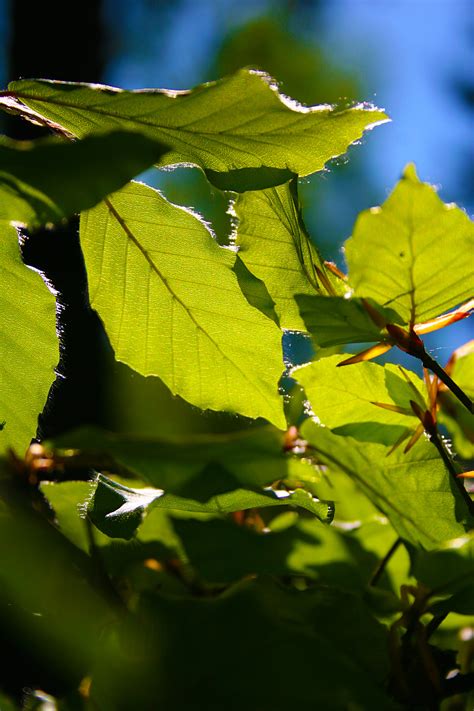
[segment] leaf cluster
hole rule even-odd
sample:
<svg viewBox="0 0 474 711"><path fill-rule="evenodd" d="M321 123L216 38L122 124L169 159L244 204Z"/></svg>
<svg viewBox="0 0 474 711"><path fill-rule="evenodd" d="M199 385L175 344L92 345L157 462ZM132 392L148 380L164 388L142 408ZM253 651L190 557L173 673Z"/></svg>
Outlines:
<svg viewBox="0 0 474 711"><path fill-rule="evenodd" d="M0 141L1 359L0 612L10 658L2 679L2 708L113 709L143 708L228 709L428 709L471 708L474 673L474 506L465 483L473 446L473 343L457 351L443 370L425 349L421 335L468 316L472 307L474 226L462 209L443 203L410 164L384 205L362 212L345 247L348 274L323 259L307 230L298 197L298 179L321 170L370 129L389 120L383 111L369 105L304 107L279 94L273 80L258 71L244 70L185 92L159 90L128 91L102 86L38 80L15 81L0 96L0 108L50 128L55 137L31 143ZM108 381L110 408L123 412L114 428L84 426L28 447L54 378L59 351L53 294L39 274L22 263L18 240L26 229L33 244L40 230L54 230L77 212L91 305L102 321L113 352ZM192 210L176 206L155 189L132 179L149 167L166 168L197 165L212 186L231 198L234 231L221 246L207 223ZM312 340L315 359L296 368L289 362L282 342L296 332ZM404 350L425 369L423 380L415 370L370 361L393 348ZM362 343L363 351L348 357L341 349ZM142 416L127 420L135 404ZM457 457L445 437L452 436Z"/></svg>

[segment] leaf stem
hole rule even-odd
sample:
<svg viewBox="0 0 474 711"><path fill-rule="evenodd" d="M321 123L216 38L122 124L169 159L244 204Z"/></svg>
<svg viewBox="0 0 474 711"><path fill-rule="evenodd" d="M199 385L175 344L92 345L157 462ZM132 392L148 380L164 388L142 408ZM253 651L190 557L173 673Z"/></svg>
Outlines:
<svg viewBox="0 0 474 711"><path fill-rule="evenodd" d="M368 585L372 587L376 586L386 567L392 557L395 553L402 542L401 538L399 536L394 542L387 552L383 558L378 564L373 573L369 581Z"/></svg>
<svg viewBox="0 0 474 711"><path fill-rule="evenodd" d="M471 414L474 413L474 403L460 387L455 383L444 369L425 351L419 356L424 366L429 369L442 381L468 410Z"/></svg>

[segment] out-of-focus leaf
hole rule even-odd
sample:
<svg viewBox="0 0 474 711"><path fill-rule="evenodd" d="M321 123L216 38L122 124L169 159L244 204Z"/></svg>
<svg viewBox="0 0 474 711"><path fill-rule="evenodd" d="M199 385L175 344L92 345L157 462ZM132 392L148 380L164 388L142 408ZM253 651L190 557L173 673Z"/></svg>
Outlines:
<svg viewBox="0 0 474 711"><path fill-rule="evenodd" d="M36 431L37 417L42 410L50 387L55 377L54 370L59 358L59 350L56 332L56 308L54 295L46 288L39 274L25 266L21 261L16 230L5 223L0 222L0 261L1 265L0 286L0 383L0 421L6 420L0 436L0 453L10 447L22 455Z"/></svg>
<svg viewBox="0 0 474 711"><path fill-rule="evenodd" d="M234 272L235 252L218 245L205 224L191 212L167 202L158 192L142 184L132 183L92 210L83 214L81 221L81 242L88 272L91 303L103 320L117 358L144 375L158 375L172 391L202 409L227 410L255 418L264 417L284 429L285 419L277 385L283 369L280 329L249 304L242 293Z"/></svg>
<svg viewBox="0 0 474 711"><path fill-rule="evenodd" d="M302 507L323 521L328 521L333 515L332 507L327 503L320 501L301 489L291 492L268 489L260 492L241 489L211 497L207 502L202 503L192 499L187 499L152 488L132 489L99 474L97 487L88 509L90 517L97 528L111 537L131 538L142 521L144 514L153 508L163 508L167 510L221 515L247 509L285 505Z"/></svg>
<svg viewBox="0 0 474 711"><path fill-rule="evenodd" d="M239 256L254 275L263 281L274 302L281 326L288 329L305 330L295 299L295 294L312 295L316 293L327 295L343 294L345 290L344 282L333 275L325 266L315 246L311 241L304 224L297 194L297 182L294 180L289 183L263 191L248 192L238 197L234 205L234 210L238 220L235 242L239 248Z"/></svg>
<svg viewBox="0 0 474 711"><path fill-rule="evenodd" d="M112 471L124 471L168 492L182 494L185 489L190 493L193 480L209 465L221 465L242 487L262 487L279 480L298 477L308 468L314 476L314 468L309 464L293 458L284 452L284 433L270 426L265 426L226 434L214 435L191 435L172 438L154 439L127 436L86 428L62 436L49 445L56 456L71 458L71 463L78 457L97 469L106 468Z"/></svg>
<svg viewBox="0 0 474 711"><path fill-rule="evenodd" d="M345 246L350 282L357 296L372 298L384 306L390 306L400 315L405 324L428 321L472 297L473 287L471 256L474 252L474 225L465 212L453 205L445 205L437 195L433 187L420 181L413 165L408 165L401 180L383 206L370 209L359 216L353 234Z"/></svg>
<svg viewBox="0 0 474 711"><path fill-rule="evenodd" d="M304 576L322 583L362 592L367 586L377 566L398 536L385 518L365 523L354 523L346 529L342 526L328 526L316 520L302 518L294 524L280 531L273 531L271 522L265 533L256 532L244 526L238 526L233 521L215 520L204 522L188 520L174 520L174 526L182 541L190 561L205 579L215 583L226 583L251 575ZM397 585L400 579L397 574L395 585L391 585L391 569L388 565L388 575L383 582L393 592L398 592Z"/></svg>
<svg viewBox="0 0 474 711"><path fill-rule="evenodd" d="M91 690L91 700L100 708L130 707L145 708L150 698L158 708L203 709L241 709L251 707L260 711L287 711L290 707L305 711L316 708L337 710L353 708L394 710L399 707L391 702L385 690L389 669L387 632L373 617L362 601L352 594L330 587L318 587L302 592L281 586L270 580L257 580L242 583L213 598L198 598L167 596L142 597L138 611L141 635L136 628L125 628L120 636L122 657L116 666L106 662L102 668L103 682L98 676ZM108 678L114 678L114 684L107 683Z"/></svg>
<svg viewBox="0 0 474 711"><path fill-rule="evenodd" d="M426 440L421 440L406 454L398 448L387 457L388 448L379 444L358 441L352 438L335 435L327 428L319 426L311 419L302 424L301 433L314 449L317 458L332 469L339 469L355 480L362 490L387 517L401 538L418 548L433 549L445 541L463 535L472 522L466 505L457 487L450 477L434 446Z"/></svg>
<svg viewBox="0 0 474 711"><path fill-rule="evenodd" d="M2 633L2 674L14 676L18 673L15 663L25 670L32 688L43 688L56 684L68 688L76 688L82 678L89 671L101 652L104 631L117 621L118 613L115 597L111 605L110 589L102 587L95 576L94 566L86 555L70 543L33 507L29 492L19 482L18 472L10 471L5 461L0 459L0 617ZM18 647L22 658L18 660Z"/></svg>
<svg viewBox="0 0 474 711"><path fill-rule="evenodd" d="M228 77L202 85L190 91L179 92L162 90L126 91L104 86L41 80L24 80L11 83L9 88L16 98L41 115L57 123L79 138L93 132L120 128L134 130L170 146L169 151L157 165L192 164L205 169L210 180L220 189L241 191L268 187L288 181L293 174L307 175L322 169L328 160L345 152L349 145L361 137L363 131L388 120L384 113L369 105L361 104L342 111L335 111L328 105L307 108L280 96L272 80L263 73L243 69ZM21 114L21 103L15 107Z"/></svg>
<svg viewBox="0 0 474 711"><path fill-rule="evenodd" d="M317 295L313 296L303 294L294 296L300 311L301 317L317 346L322 348L338 345L379 341L383 338L382 330L374 323L359 298L346 299L342 297L328 297ZM397 323L401 320L392 309L385 309L372 300L368 299L374 308L388 321Z"/></svg>
<svg viewBox="0 0 474 711"><path fill-rule="evenodd" d="M115 131L109 134L87 137L80 141L72 142L50 139L33 142L17 142L1 138L0 143L0 220L20 222L32 228L59 221L83 210L91 208L107 195L121 188L131 179L157 161L167 149L152 139L136 133L121 131Z"/></svg>
<svg viewBox="0 0 474 711"><path fill-rule="evenodd" d="M413 385L412 389L398 368L392 365L381 366L374 363L362 362L349 368L336 368L337 364L343 360L346 356L334 355L292 370L292 377L302 385L310 402L312 411L321 423L338 434L351 436L358 440L378 442L382 444L393 445L408 427L416 426L418 422L410 406L410 400L415 400L417 390L421 403L426 397L424 384L414 372L406 372ZM379 407L374 402L402 408L412 415L412 419L405 414Z"/></svg>
<svg viewBox="0 0 474 711"><path fill-rule="evenodd" d="M442 605L445 612L456 612L467 615L474 615L474 535L470 535L448 541L439 549L427 552L418 552L414 558L413 573L417 579L434 592L435 596L445 598L444 602L434 603L439 613Z"/></svg>

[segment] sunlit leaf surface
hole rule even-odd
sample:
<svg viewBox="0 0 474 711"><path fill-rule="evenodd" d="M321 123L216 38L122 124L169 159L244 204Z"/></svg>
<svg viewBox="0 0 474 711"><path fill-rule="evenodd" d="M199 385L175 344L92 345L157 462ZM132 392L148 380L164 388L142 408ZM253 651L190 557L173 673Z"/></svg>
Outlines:
<svg viewBox="0 0 474 711"><path fill-rule="evenodd" d="M88 271L91 303L103 320L117 358L145 375L159 375L173 392L203 409L227 410L253 417L264 417L282 428L285 424L277 383L282 372L281 333L275 324L250 305L241 292L234 271L235 252L218 245L204 223L189 211L170 204L156 191L142 184L132 183L93 210L84 214L81 223L81 241Z"/></svg>
<svg viewBox="0 0 474 711"><path fill-rule="evenodd" d="M308 109L281 97L272 81L264 74L244 69L224 79L202 85L190 91L178 92L162 90L128 91L103 86L39 80L13 81L9 87L16 97L43 116L59 124L75 136L81 137L93 132L117 129L132 129L169 145L170 150L157 165L192 163L205 169L209 178L221 189L248 190L279 184L290 179L293 173L303 176L322 169L328 160L345 152L349 145L360 138L364 130L387 120L387 115L369 105L359 105L338 112L325 105Z"/></svg>
<svg viewBox="0 0 474 711"><path fill-rule="evenodd" d="M406 324L413 324L434 318L471 297L474 289L472 258L474 251L474 225L465 212L451 204L447 205L440 200L433 187L420 181L412 164L405 169L403 177L382 207L376 207L362 213L357 220L353 234L345 246L350 282L357 296L372 298L383 306L389 306L397 312Z"/></svg>
<svg viewBox="0 0 474 711"><path fill-rule="evenodd" d="M0 220L0 332L0 421L5 421L5 427L0 433L0 452L11 446L22 455L36 432L38 414L42 411L50 387L55 377L54 369L59 359L58 341L56 335L56 310L54 297L44 284L39 274L25 266L21 261L16 230Z"/></svg>

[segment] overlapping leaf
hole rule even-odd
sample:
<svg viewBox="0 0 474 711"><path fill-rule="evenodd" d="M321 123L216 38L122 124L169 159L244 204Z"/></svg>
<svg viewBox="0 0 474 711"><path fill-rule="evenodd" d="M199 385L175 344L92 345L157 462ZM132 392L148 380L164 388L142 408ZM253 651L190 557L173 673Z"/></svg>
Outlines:
<svg viewBox="0 0 474 711"><path fill-rule="evenodd" d="M0 435L0 451L12 446L21 455L36 432L37 418L43 407L50 387L55 377L54 368L58 362L59 352L56 330L56 310L54 296L49 292L38 273L24 266L20 257L16 230L5 223L0 222L0 333L0 421L7 421Z"/></svg>
<svg viewBox="0 0 474 711"><path fill-rule="evenodd" d="M418 390L420 400L426 397L424 383L412 372L406 374L414 385L411 387L398 367L390 365L381 366L375 363L363 362L349 368L337 369L336 365L346 357L338 355L324 358L293 370L292 377L302 385L310 402L312 410L322 424L333 430L338 434L349 435L361 441L371 441L392 446L409 426L413 426L413 422L408 415L415 416L410 406L410 400L414 400ZM379 407L376 403L404 409L407 414Z"/></svg>
<svg viewBox="0 0 474 711"><path fill-rule="evenodd" d="M166 493L162 490L149 488L131 488L118 483L100 474L96 490L88 508L89 516L95 525L103 532L112 537L129 538L133 535L143 520L143 516L154 508L163 508L170 511L181 511L200 514L216 514L221 515L248 509L290 505L291 506L302 507L323 521L328 521L333 512L331 506L313 497L307 492L301 489L290 492L270 489L259 492L251 490L239 489L226 493L213 496L204 502L189 499Z"/></svg>
<svg viewBox="0 0 474 711"><path fill-rule="evenodd" d="M308 419L301 428L302 434L314 449L315 456L329 466L343 471L355 480L364 492L387 517L402 538L418 547L432 549L444 541L461 536L472 523L466 504L456 486L450 478L434 446L426 440L421 440L406 454L398 449L387 456L388 449L383 445L358 441L352 438L335 435L327 428L316 425L314 421Z"/></svg>
<svg viewBox="0 0 474 711"><path fill-rule="evenodd" d="M264 417L280 427L286 426L277 384L282 371L281 333L276 325L249 304L241 292L233 267L236 254L219 246L203 222L190 212L169 203L156 191L142 184L132 183L83 216L81 223L81 241L87 266L92 304L103 320L117 358L145 375L158 375L174 393L203 409L227 410L253 417Z"/></svg>
<svg viewBox="0 0 474 711"><path fill-rule="evenodd" d="M0 140L0 220L20 222L34 228L45 224L59 221L85 209L91 208L107 195L119 189L133 177L144 170L157 160L166 150L162 145L145 136L130 132L116 131L110 134L99 136L89 136L78 142L68 142L48 139L36 142L15 142L4 139Z"/></svg>
<svg viewBox="0 0 474 711"><path fill-rule="evenodd" d="M209 178L221 189L244 190L259 189L288 181L293 173L303 176L322 169L328 160L345 152L350 144L359 139L363 131L387 120L385 113L369 105L360 105L337 112L329 106L319 106L308 109L282 97L266 74L244 69L224 79L202 85L191 91L178 92L161 90L127 91L104 86L39 80L25 80L11 83L9 88L15 97L32 109L78 137L119 128L135 130L170 146L170 151L159 161L158 165L181 164L195 164L206 170ZM9 96L9 109L14 108ZM15 107L21 114L21 104Z"/></svg>
<svg viewBox="0 0 474 711"><path fill-rule="evenodd" d="M274 302L281 326L288 329L305 330L305 326L299 314L298 307L294 297L298 294L311 295L317 293L325 295L343 294L345 290L344 282L333 275L325 266L315 246L311 241L304 224L298 199L296 179L288 183L268 190L247 192L238 197L234 205L234 210L238 220L236 235L236 243L239 248L239 255L251 272L263 281Z"/></svg>
<svg viewBox="0 0 474 711"><path fill-rule="evenodd" d="M85 429L65 435L55 441L53 453L73 465L76 453L82 461L87 461L89 466L127 473L138 477L154 486L182 495L184 491L188 492L205 469L216 464L234 477L234 484L245 487L262 487L279 480L297 477L304 470L309 469L314 476L314 468L307 463L291 457L284 452L284 433L268 426L228 434L194 436L157 439L134 437L109 433L98 430ZM219 492L219 481L213 476L215 493Z"/></svg>
<svg viewBox="0 0 474 711"><path fill-rule="evenodd" d="M372 298L383 306L390 306L399 314L405 324L427 321L454 307L472 296L474 289L472 269L472 255L474 251L474 225L465 213L454 205L445 205L437 195L433 187L420 181L412 164L405 169L403 177L383 206L363 212L359 217L352 237L345 243L350 282L357 296Z"/></svg>
<svg viewBox="0 0 474 711"><path fill-rule="evenodd" d="M361 343L377 341L383 337L382 329L378 327L370 317L359 298L348 299L336 296L330 297L300 294L295 297L303 320L315 343L322 348L351 343ZM383 308L372 302L373 307L390 322L397 323L400 319L393 309Z"/></svg>

